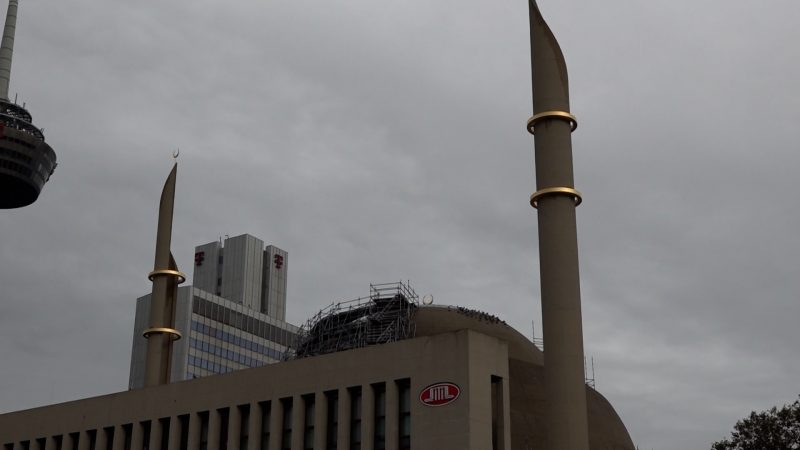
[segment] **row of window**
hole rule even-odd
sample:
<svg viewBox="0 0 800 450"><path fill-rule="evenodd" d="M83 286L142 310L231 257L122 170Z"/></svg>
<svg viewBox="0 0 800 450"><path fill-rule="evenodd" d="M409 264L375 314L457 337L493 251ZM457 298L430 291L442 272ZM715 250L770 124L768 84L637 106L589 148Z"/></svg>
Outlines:
<svg viewBox="0 0 800 450"><path fill-rule="evenodd" d="M198 357L190 355L188 357L188 365L204 369L216 374L222 374L230 372L236 369L220 364Z"/></svg>
<svg viewBox="0 0 800 450"><path fill-rule="evenodd" d="M11 161L3 159L0 159L0 168L6 169L21 174L26 177L30 177L33 172L30 168L24 165Z"/></svg>
<svg viewBox="0 0 800 450"><path fill-rule="evenodd" d="M13 142L23 146L30 149L34 149L36 146L24 140L15 138L13 137L5 136L1 136L0 140L3 140Z"/></svg>
<svg viewBox="0 0 800 450"><path fill-rule="evenodd" d="M191 329L199 333L230 343L234 345L260 354L276 360L282 359L284 352L276 350L249 340L224 331L215 327L197 322L198 321L191 321Z"/></svg>
<svg viewBox="0 0 800 450"><path fill-rule="evenodd" d="M273 402L269 401L256 403L257 411L251 411L251 404L238 405L234 411L239 414L238 435L238 447L228 449L230 427L238 424L230 421L231 407L197 413L196 419L199 423L198 450L207 450L212 438L219 439L214 444L221 450L247 450L251 436L258 436L260 440L259 450L291 450L292 435L295 431L303 433L303 450L314 450L315 426L315 394L300 396L301 404L295 406L293 397L284 398ZM82 433L72 433L51 437L53 450L78 449L81 439L89 439L88 450L113 450L116 439L122 439L122 447L126 450L149 450L153 421L124 424L120 427L107 427ZM373 431L374 450L386 449L386 383L380 383L367 386L373 393L374 404ZM362 386L346 389L349 414L349 450L362 450ZM396 381L400 400L397 405L398 429L398 450L410 450L410 384L408 379ZM174 432L179 450L189 450L189 432L190 414L176 416L175 424L169 417L156 420L161 432L160 449L168 449L172 426L178 427ZM339 390L325 392L327 407L325 420L327 431L325 439L327 450L338 450L339 406ZM21 442L22 450L45 450L48 437ZM274 432L279 433L276 448L270 448L272 414L280 414L280 423ZM219 421L218 436L210 436L210 414L214 414ZM301 424L293 424L293 411L295 407L304 408ZM142 449L132 449L134 431L140 432ZM251 414L260 414L260 420L255 421L256 429L251 430ZM14 450L14 444L5 444L5 450Z"/></svg>
<svg viewBox="0 0 800 450"><path fill-rule="evenodd" d="M266 364L266 363L239 353L216 346L207 342L192 338L190 341L190 347L219 356L228 360L250 367L259 367Z"/></svg>
<svg viewBox="0 0 800 450"><path fill-rule="evenodd" d="M4 148L0 148L0 156L4 156L10 159L15 159L29 165L33 162L33 158L28 155L22 153L14 150Z"/></svg>
<svg viewBox="0 0 800 450"><path fill-rule="evenodd" d="M193 312L197 314L223 324L242 330L246 332L280 344L287 347L293 347L297 339L297 334L293 332L274 325L210 301L194 296L193 301Z"/></svg>

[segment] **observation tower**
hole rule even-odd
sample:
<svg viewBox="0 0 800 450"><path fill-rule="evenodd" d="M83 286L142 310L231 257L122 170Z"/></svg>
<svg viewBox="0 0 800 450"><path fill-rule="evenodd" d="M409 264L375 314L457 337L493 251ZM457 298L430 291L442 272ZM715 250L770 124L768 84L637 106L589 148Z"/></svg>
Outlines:
<svg viewBox="0 0 800 450"><path fill-rule="evenodd" d="M56 153L46 142L42 131L32 123L32 116L25 108L10 100L8 95L18 4L18 0L9 0L8 10L0 50L0 209L10 209L22 207L32 204L38 197L43 187L56 167Z"/></svg>

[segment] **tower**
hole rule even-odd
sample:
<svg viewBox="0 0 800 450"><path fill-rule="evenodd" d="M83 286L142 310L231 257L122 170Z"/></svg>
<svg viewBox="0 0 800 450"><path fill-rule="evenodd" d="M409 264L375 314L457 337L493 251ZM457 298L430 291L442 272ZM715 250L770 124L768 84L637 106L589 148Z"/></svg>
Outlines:
<svg viewBox="0 0 800 450"><path fill-rule="evenodd" d="M288 262L288 252L273 245L264 246L264 241L249 234L243 234L200 245L195 248L195 264L193 276L194 286L205 291L237 303L241 303L249 308L283 321L286 315L286 297Z"/></svg>
<svg viewBox="0 0 800 450"><path fill-rule="evenodd" d="M56 155L52 148L46 143L42 130L33 125L31 115L24 107L9 99L9 85L18 6L18 0L10 0L0 49L0 209L9 209L27 206L37 199L44 185L48 181L56 166Z"/></svg>
<svg viewBox="0 0 800 450"><path fill-rule="evenodd" d="M574 187L571 141L571 133L578 126L575 117L570 113L567 68L560 48L554 36L542 17L535 0L529 0L532 73L533 114L527 125L528 131L535 136L535 159L537 191L530 197L530 204L538 211L538 221L543 335L546 348L544 355L544 370L547 430L546 450L589 450L585 379L576 222L576 207L581 201L581 195Z"/></svg>

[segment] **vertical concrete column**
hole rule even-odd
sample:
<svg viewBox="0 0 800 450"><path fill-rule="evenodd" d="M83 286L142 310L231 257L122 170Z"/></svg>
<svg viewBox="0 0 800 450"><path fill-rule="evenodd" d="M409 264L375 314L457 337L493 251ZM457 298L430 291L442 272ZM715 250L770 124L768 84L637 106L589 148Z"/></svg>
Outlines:
<svg viewBox="0 0 800 450"><path fill-rule="evenodd" d="M292 435L291 450L303 450L305 426L305 407L306 407L304 399L300 396L293 396L292 423Z"/></svg>
<svg viewBox="0 0 800 450"><path fill-rule="evenodd" d="M350 391L346 388L340 388L338 392L338 430L337 449L350 449L350 433L351 411L351 400Z"/></svg>
<svg viewBox="0 0 800 450"><path fill-rule="evenodd" d="M107 430L101 427L97 430L96 439L95 450L106 450L108 444L108 440L109 436L108 435ZM44 449L38 449L41 450L46 450Z"/></svg>
<svg viewBox="0 0 800 450"><path fill-rule="evenodd" d="M171 416L170 419L170 423L168 441L168 450L180 450L181 424L180 420L178 416ZM95 449L98 450L104 450L102 449Z"/></svg>
<svg viewBox="0 0 800 450"><path fill-rule="evenodd" d="M280 449L281 445L283 430L282 431L283 423L283 405L279 398L271 400L270 423L270 436L269 449Z"/></svg>
<svg viewBox="0 0 800 450"><path fill-rule="evenodd" d="M80 432L79 436L78 445L78 450L90 450L90 436L87 430L85 430Z"/></svg>
<svg viewBox="0 0 800 450"><path fill-rule="evenodd" d="M132 425L131 450L143 450L143 427L141 423L135 420Z"/></svg>
<svg viewBox="0 0 800 450"><path fill-rule="evenodd" d="M259 450L261 447L262 427L261 429L262 417L262 410L259 403L254 402L250 404L250 410L248 432L248 450ZM237 450L239 449L229 449L227 450Z"/></svg>
<svg viewBox="0 0 800 450"><path fill-rule="evenodd" d="M114 428L113 441L112 446L112 450L124 450L125 446L125 431L123 425L116 425Z"/></svg>
<svg viewBox="0 0 800 450"><path fill-rule="evenodd" d="M324 392L318 391L315 395L314 436L314 450L326 450L327 440L327 426L328 422L327 413L328 405L327 398Z"/></svg>
<svg viewBox="0 0 800 450"><path fill-rule="evenodd" d="M242 426L241 419L241 413L238 406L231 406L229 410L228 433L227 450L239 450L241 427Z"/></svg>
<svg viewBox="0 0 800 450"><path fill-rule="evenodd" d="M362 385L361 432L361 437L362 449L372 449L374 446L374 430L375 406L373 385L368 384Z"/></svg>
<svg viewBox="0 0 800 450"><path fill-rule="evenodd" d="M15 450L23 450L22 442L20 441L14 441L12 449Z"/></svg>
<svg viewBox="0 0 800 450"><path fill-rule="evenodd" d="M220 450L220 441L221 419L219 411L215 408L212 408L209 412L209 420L208 443L208 450Z"/></svg>
<svg viewBox="0 0 800 450"><path fill-rule="evenodd" d="M201 420L200 416L196 411L190 414L188 429L188 433L187 446L188 450L198 450L200 441L200 432Z"/></svg>
<svg viewBox="0 0 800 450"><path fill-rule="evenodd" d="M161 450L161 446L163 431L163 426L161 421L157 419L153 419L151 422L150 434L149 439L149 450ZM162 449L167 450L169 449Z"/></svg>
<svg viewBox="0 0 800 450"><path fill-rule="evenodd" d="M51 436L46 438L45 449L48 450L56 450L56 441L54 436ZM118 449L113 449L116 450Z"/></svg>
<svg viewBox="0 0 800 450"><path fill-rule="evenodd" d="M399 393L397 383L393 380L388 380L386 383L386 450L398 450L399 438Z"/></svg>

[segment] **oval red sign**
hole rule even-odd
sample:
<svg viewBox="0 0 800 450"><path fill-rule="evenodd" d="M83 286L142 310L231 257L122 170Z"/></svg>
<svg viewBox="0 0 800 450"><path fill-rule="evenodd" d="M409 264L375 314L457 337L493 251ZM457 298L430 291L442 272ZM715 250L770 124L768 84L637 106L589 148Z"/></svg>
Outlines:
<svg viewBox="0 0 800 450"><path fill-rule="evenodd" d="M450 403L456 400L460 393L460 389L456 384L447 382L443 382L430 385L421 391L419 398L422 403L428 406L442 406Z"/></svg>

